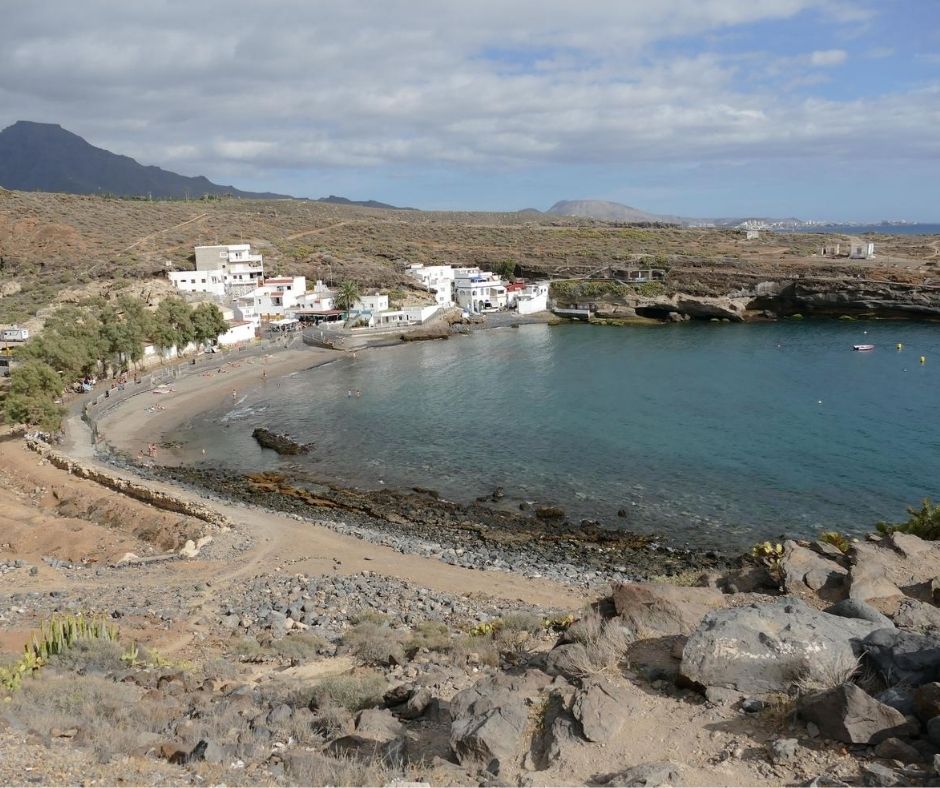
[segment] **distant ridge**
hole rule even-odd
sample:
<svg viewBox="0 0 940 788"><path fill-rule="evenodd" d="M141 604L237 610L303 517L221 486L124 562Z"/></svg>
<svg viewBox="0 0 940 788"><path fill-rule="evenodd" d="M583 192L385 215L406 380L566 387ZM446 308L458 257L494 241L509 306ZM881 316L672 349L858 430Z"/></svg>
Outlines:
<svg viewBox="0 0 940 788"><path fill-rule="evenodd" d="M599 200L562 200L554 204L546 213L555 215L591 218L606 221L628 223L671 223L678 224L685 223L683 219L673 216L652 214L633 207L614 202Z"/></svg>
<svg viewBox="0 0 940 788"><path fill-rule="evenodd" d="M285 194L245 192L229 186L215 184L202 176L188 177L153 166L142 165L133 159L93 146L81 137L55 124L18 121L0 132L0 185L8 189L86 194L106 193L124 197L149 196L156 198L196 198L208 195L269 199L288 198Z"/></svg>
<svg viewBox="0 0 940 788"><path fill-rule="evenodd" d="M401 207L373 200L361 201L354 200L333 195L315 200L317 202L334 204L358 206L363 207L381 209L416 211L420 209L408 207Z"/></svg>

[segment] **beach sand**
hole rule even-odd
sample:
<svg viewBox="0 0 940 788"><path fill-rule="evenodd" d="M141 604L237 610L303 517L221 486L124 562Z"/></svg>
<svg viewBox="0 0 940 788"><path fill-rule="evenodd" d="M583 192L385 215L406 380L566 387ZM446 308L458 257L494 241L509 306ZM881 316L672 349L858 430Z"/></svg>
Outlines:
<svg viewBox="0 0 940 788"><path fill-rule="evenodd" d="M305 347L301 349L282 350L265 356L257 355L222 363L209 371L182 376L169 384L167 393L158 394L149 389L126 400L103 414L98 420L99 432L114 450L134 456L152 443L160 444L166 436L200 412L216 405L240 400L246 393L263 385L276 385L277 378L342 359L344 354L337 351ZM177 464L185 459L160 449L157 459L162 464Z"/></svg>

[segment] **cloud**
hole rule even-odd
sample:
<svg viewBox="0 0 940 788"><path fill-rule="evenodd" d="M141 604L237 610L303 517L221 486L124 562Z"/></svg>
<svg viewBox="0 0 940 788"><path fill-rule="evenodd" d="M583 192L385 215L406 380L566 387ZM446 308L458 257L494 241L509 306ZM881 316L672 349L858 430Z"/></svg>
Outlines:
<svg viewBox="0 0 940 788"><path fill-rule="evenodd" d="M831 66L840 65L846 61L848 55L845 50L837 49L821 50L812 52L809 57L809 62L814 66Z"/></svg>
<svg viewBox="0 0 940 788"><path fill-rule="evenodd" d="M824 0L665 0L637 5L608 0L579 4L549 0L478 0L472 3L403 0L330 2L218 0L135 3L9 0L5 6L5 45L0 51L0 119L2 125L20 118L61 123L102 146L187 173L260 174L307 169L441 167L476 172L563 165L623 165L639 161L684 162L799 156L937 155L938 97L934 94L887 94L863 102L823 100L812 93L820 68L846 63L845 50L828 49L771 56L758 52L711 50L701 42L714 32L795 20L836 24L869 20L871 12L855 3Z"/></svg>

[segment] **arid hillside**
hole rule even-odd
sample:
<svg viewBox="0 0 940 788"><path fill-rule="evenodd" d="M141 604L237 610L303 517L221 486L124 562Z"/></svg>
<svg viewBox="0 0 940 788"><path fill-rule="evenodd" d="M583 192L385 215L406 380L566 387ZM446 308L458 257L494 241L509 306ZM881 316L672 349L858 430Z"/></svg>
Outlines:
<svg viewBox="0 0 940 788"><path fill-rule="evenodd" d="M725 274L778 272L784 267L809 265L817 272L833 268L839 276L852 269L847 260L827 261L813 256L826 237L807 234L767 234L749 242L736 231L623 226L589 220L534 213L449 213L381 210L293 200L264 201L229 199L189 201L147 201L0 190L0 322L28 319L63 293L73 299L86 288L99 291L127 287L148 279L156 294L164 290L153 279L162 279L167 267L191 268L194 245L221 242L249 242L264 254L271 272L291 272L334 281L351 278L368 287L406 285L402 271L408 262L486 265L511 259L525 272L568 276L603 275L608 267L642 264L678 269L704 267L719 278ZM936 238L878 236L878 268L900 268L923 277L940 258L940 244Z"/></svg>

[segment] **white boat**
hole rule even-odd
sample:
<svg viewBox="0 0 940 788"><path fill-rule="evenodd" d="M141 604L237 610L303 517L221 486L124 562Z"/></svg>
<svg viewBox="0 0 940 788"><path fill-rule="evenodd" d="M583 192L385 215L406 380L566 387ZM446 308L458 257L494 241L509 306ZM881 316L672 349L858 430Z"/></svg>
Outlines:
<svg viewBox="0 0 940 788"><path fill-rule="evenodd" d="M870 351L875 349L875 345L871 344L857 344L853 346L853 351Z"/></svg>

